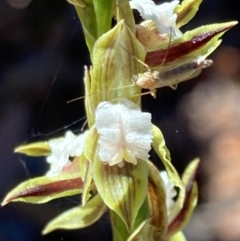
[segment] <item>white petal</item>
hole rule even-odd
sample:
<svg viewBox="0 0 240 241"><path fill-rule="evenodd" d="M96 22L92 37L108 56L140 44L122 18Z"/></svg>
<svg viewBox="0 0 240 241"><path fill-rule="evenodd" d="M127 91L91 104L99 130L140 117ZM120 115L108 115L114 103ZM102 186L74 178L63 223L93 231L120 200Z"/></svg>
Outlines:
<svg viewBox="0 0 240 241"><path fill-rule="evenodd" d="M170 33L172 34L173 38L179 37L182 35L181 31L177 28L176 24L177 16L174 12L175 7L179 4L179 0L175 0L171 2L164 3L159 5L155 5L154 1L148 0L133 0L129 2L132 9L137 9L144 20L151 20L155 23L160 34L166 34L170 35Z"/></svg>
<svg viewBox="0 0 240 241"><path fill-rule="evenodd" d="M57 175L62 171L63 167L64 167L70 164L69 157L73 157L82 155L84 144L85 138L88 132L86 131L77 136L70 131L67 131L64 138L59 138L51 140L48 142L50 147L51 147L52 154L46 159L48 163L52 164L51 165L49 171L45 174L48 176L53 176Z"/></svg>
<svg viewBox="0 0 240 241"><path fill-rule="evenodd" d="M98 105L96 112L96 121L95 123L97 131L100 135L98 145L99 143L99 156L102 161L107 163L110 165L120 164L123 160L136 164L137 158L145 160L149 158L148 152L149 152L151 148L152 137L152 131L151 114L141 112L139 106L132 102L126 99L120 98L117 103L109 102L103 102Z"/></svg>

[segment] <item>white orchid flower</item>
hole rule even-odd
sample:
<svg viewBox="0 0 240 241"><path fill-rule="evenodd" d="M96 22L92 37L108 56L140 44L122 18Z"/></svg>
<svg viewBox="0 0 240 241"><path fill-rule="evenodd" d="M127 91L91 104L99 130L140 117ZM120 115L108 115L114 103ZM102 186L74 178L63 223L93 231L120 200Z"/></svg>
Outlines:
<svg viewBox="0 0 240 241"><path fill-rule="evenodd" d="M137 159L147 160L149 157L148 151L149 153L153 136L152 131L151 114L142 112L141 111L138 105L124 98L122 98L116 103L106 101L99 104L96 111L96 120L95 125L100 136L98 141L99 145L99 156L101 160L111 166L117 164L123 167L125 161L130 163L137 164Z"/></svg>
<svg viewBox="0 0 240 241"><path fill-rule="evenodd" d="M65 167L71 164L71 162L68 157L72 157L78 156L82 155L85 138L88 131L84 131L86 132L79 134L81 135L76 135L70 131L67 131L64 138L53 139L48 142L48 143L51 148L52 154L46 158L47 162L51 164L49 171L45 174L48 176L54 176L60 174L64 167Z"/></svg>
<svg viewBox="0 0 240 241"><path fill-rule="evenodd" d="M171 34L173 38L181 37L182 33L176 25L177 15L178 14L174 13L174 10L179 3L179 1L175 0L171 2L164 3L159 5L155 5L155 3L151 0L132 0L129 2L132 9L137 9L144 20L151 20L155 23L160 34L162 35L166 34L169 35Z"/></svg>

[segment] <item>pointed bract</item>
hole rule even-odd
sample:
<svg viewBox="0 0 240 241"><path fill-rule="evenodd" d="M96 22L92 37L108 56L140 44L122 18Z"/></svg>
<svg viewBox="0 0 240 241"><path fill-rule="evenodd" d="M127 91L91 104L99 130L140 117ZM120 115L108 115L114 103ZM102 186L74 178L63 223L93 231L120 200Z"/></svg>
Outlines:
<svg viewBox="0 0 240 241"><path fill-rule="evenodd" d="M183 184L180 178L178 173L174 167L171 162L170 154L169 150L168 150L162 133L159 128L153 125L153 141L152 145L154 150L159 157L163 163L165 167L167 172L170 179L175 185L181 189L184 189Z"/></svg>
<svg viewBox="0 0 240 241"><path fill-rule="evenodd" d="M181 230L182 230L189 220L196 206L198 198L198 189L197 185L195 181L196 172L199 164L199 160L200 159L196 158L188 165L183 174L182 181L183 179L183 184L185 188L185 192L184 190L180 190L175 204L172 210L170 218L170 223L168 229L168 236L171 236L177 232Z"/></svg>
<svg viewBox="0 0 240 241"><path fill-rule="evenodd" d="M79 194L81 193L83 182L81 178L79 173L72 173L70 174L62 174L55 177L44 177L34 178L24 182L20 184L7 194L2 203L2 206L10 202L14 202L18 201L38 204L45 203L57 198Z"/></svg>
<svg viewBox="0 0 240 241"><path fill-rule="evenodd" d="M14 150L15 153L19 153L24 154L30 156L47 156L51 154L51 147L49 145L48 141L45 141L41 142L36 142L28 144L17 146Z"/></svg>
<svg viewBox="0 0 240 241"><path fill-rule="evenodd" d="M132 84L132 76L137 73L141 72L143 68L132 56L133 55L143 61L145 57L145 52L144 48L122 19L112 30L111 30L99 38L94 45L92 63L93 61L93 68L91 72L91 86L88 100L91 104L92 109L86 111L95 111L99 103L104 101L115 100L121 97L127 98L137 104L140 102L140 96L135 96L140 94L140 88ZM94 113L88 114L88 116L94 115ZM120 88L124 86L129 86L125 88ZM108 68L105 66L111 66Z"/></svg>
<svg viewBox="0 0 240 241"><path fill-rule="evenodd" d="M177 25L179 28L186 24L194 17L198 10L200 5L202 2L202 0L183 0L180 5L179 5L175 8L175 12L177 15Z"/></svg>
<svg viewBox="0 0 240 241"><path fill-rule="evenodd" d="M163 68L167 65L169 69L173 65L181 63L182 64L185 62L189 62L189 58L192 59L194 55L194 58L199 57L208 53L210 54L212 51L212 47L216 50L216 42L226 31L230 29L238 23L235 21L230 22L218 24L214 24L203 26L185 33L179 38L171 42L170 46L166 43L161 46L161 42L158 47L156 46L157 51L148 52L145 61L150 67L159 67Z"/></svg>
<svg viewBox="0 0 240 241"><path fill-rule="evenodd" d="M97 157L94 161L92 171L93 173L93 177L96 187L104 202L108 207L119 215L127 227L128 231L132 230L134 222L139 210L145 199L147 194L148 170L146 161L138 160L138 164L136 166L129 163L126 163L124 167L120 169L117 165L114 166L104 165Z"/></svg>
<svg viewBox="0 0 240 241"><path fill-rule="evenodd" d="M82 160L81 167L81 176L83 177L84 183L82 193L82 205L84 206L87 202L91 195L89 194L92 183L93 178L92 177L92 166L94 159L97 154L96 151L97 151L98 137L98 135L95 126L93 126L90 130L85 142L84 151L84 156L87 158L84 160Z"/></svg>
<svg viewBox="0 0 240 241"><path fill-rule="evenodd" d="M84 207L79 206L66 211L48 223L42 232L44 234L50 233L51 232L57 229L75 229L84 228L89 226L96 222L107 210L106 206L102 200L99 195L97 195L91 199Z"/></svg>

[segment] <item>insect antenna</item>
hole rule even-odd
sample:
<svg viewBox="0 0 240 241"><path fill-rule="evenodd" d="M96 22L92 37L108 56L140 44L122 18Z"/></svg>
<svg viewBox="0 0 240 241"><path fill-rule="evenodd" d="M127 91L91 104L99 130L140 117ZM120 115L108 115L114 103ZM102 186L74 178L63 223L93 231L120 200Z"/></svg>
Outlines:
<svg viewBox="0 0 240 241"><path fill-rule="evenodd" d="M169 40L167 50L165 54L161 64L163 64L160 66L163 66L165 64L169 51L171 43L172 37L173 28L171 27L170 26L169 35Z"/></svg>
<svg viewBox="0 0 240 241"><path fill-rule="evenodd" d="M86 120L86 115L85 117L83 117L73 122L72 123L58 129L51 132L45 133L39 132L34 134L34 137L46 137L51 136L57 133L67 129L72 126L73 126L78 123L84 120L85 118ZM83 125L81 129L81 131L83 130L86 124L85 123L87 121L85 121Z"/></svg>
<svg viewBox="0 0 240 241"><path fill-rule="evenodd" d="M124 86L120 87L113 88L108 90L104 90L94 93L75 98L68 101L67 100L67 104L83 99L86 97L101 93L102 93L106 91L112 91L125 88L132 87L135 85L137 85L137 80L135 79L139 78L135 74L132 78L134 84ZM124 49L127 53L131 55L134 59L145 67L149 73L151 73L153 72L148 65L139 59L132 53L120 44L120 47ZM170 28L170 34L169 41L168 45L167 50L162 61L162 65L164 65L165 62L168 54L169 53L170 43L171 45L172 32L173 30L171 26ZM153 87L150 91L143 93L134 95L133 97L135 97L140 95L144 95L151 94L155 99L156 97L156 91ZM154 77L152 74L152 78L154 79ZM136 76L136 78L133 77ZM143 87L139 86L140 87L142 88Z"/></svg>
<svg viewBox="0 0 240 241"><path fill-rule="evenodd" d="M151 71L150 67L145 63L139 59L132 53L124 47L121 45L120 46L128 53L138 62L148 69L148 71Z"/></svg>
<svg viewBox="0 0 240 241"><path fill-rule="evenodd" d="M130 85L128 85L120 87L113 88L108 90L104 90L97 92L87 95L86 95L72 99L68 101L67 100L67 104L69 104L76 101L83 99L86 97L92 96L94 95L108 91L112 91L125 88L131 87L135 86L132 84Z"/></svg>

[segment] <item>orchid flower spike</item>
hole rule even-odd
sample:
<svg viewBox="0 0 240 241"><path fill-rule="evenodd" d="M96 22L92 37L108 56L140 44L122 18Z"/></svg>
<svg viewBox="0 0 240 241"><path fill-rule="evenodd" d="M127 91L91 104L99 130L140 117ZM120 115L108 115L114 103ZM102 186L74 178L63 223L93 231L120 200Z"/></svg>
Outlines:
<svg viewBox="0 0 240 241"><path fill-rule="evenodd" d="M144 160L149 159L149 152L151 148L151 144L153 136L152 131L151 114L141 112L140 107L134 103L124 98L120 98L117 103L106 101L99 104L96 111L96 128L99 135L99 157L102 161L111 166L117 164L120 166L124 166L124 161L137 165L137 158Z"/></svg>
<svg viewBox="0 0 240 241"><path fill-rule="evenodd" d="M46 158L47 162L51 164L50 169L46 174L48 176L54 176L60 174L63 168L66 166L71 164L69 157L73 157L82 155L85 138L88 132L89 131L85 131L85 132L78 135L73 134L71 131L67 131L64 138L59 138L50 140L48 143L51 148L52 154Z"/></svg>
<svg viewBox="0 0 240 241"><path fill-rule="evenodd" d="M166 35L164 34L170 35L170 32L173 38L177 38L181 36L182 34L176 24L177 16L177 15L178 14L174 13L174 10L179 3L179 1L175 0L171 2L164 3L159 5L155 5L155 3L151 0L132 0L129 2L132 9L137 9L144 20L151 20L155 23L160 34L161 35Z"/></svg>

